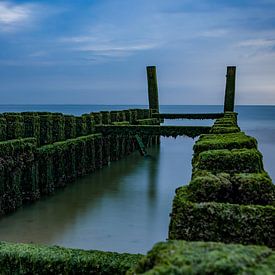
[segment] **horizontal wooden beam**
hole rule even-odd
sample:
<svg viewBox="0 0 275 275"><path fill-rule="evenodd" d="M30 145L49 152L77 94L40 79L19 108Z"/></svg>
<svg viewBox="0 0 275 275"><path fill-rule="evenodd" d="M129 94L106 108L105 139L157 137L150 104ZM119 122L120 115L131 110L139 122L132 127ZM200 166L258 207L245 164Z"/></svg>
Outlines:
<svg viewBox="0 0 275 275"><path fill-rule="evenodd" d="M177 113L179 114L169 113L163 113L157 114L159 113L154 113L153 116L154 118L169 119L207 119L215 119L220 118L224 116L224 113L191 113L183 114Z"/></svg>
<svg viewBox="0 0 275 275"><path fill-rule="evenodd" d="M210 132L211 127L205 126L172 126L146 125L140 126L142 125L127 125L123 126L111 125L99 125L95 126L96 132L100 132L104 135L134 135L138 134L142 136L143 135L149 135L164 136L168 137L187 136L193 138L202 134L206 134Z"/></svg>

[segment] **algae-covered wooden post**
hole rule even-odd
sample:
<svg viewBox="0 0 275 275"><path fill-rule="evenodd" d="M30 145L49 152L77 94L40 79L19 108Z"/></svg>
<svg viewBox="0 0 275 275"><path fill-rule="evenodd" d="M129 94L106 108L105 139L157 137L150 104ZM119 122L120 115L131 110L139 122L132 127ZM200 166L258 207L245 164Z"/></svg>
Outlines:
<svg viewBox="0 0 275 275"><path fill-rule="evenodd" d="M147 66L147 71L148 89L149 107L149 108L152 112L156 112L159 113L159 109L158 92L157 77L156 70L156 66Z"/></svg>
<svg viewBox="0 0 275 275"><path fill-rule="evenodd" d="M224 112L228 111L233 112L234 110L235 91L235 86L236 70L236 66L229 66L227 67L226 84L225 95L224 108Z"/></svg>

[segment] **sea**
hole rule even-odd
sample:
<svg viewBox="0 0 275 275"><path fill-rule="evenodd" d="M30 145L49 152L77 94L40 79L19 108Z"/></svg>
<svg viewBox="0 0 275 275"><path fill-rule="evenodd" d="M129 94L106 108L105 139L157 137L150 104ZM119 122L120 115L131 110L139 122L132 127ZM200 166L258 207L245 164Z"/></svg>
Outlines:
<svg viewBox="0 0 275 275"><path fill-rule="evenodd" d="M186 137L168 138L161 137L161 146L155 146L149 149L149 157L143 157L137 152L90 175L82 177L63 189L57 191L54 195L43 198L35 203L22 207L15 212L0 219L0 241L48 244L88 250L98 250L137 253L146 253L156 242L165 241L168 235L169 217L172 207L172 201L177 187L188 184L191 174L192 147L196 139ZM241 129L258 140L258 147L263 155L264 167L275 183L275 106L256 106L235 106L238 113L238 123ZM77 115L98 111L109 110L119 110L131 108L149 108L145 105L0 105L0 112L46 111ZM160 113L204 113L223 112L223 106L213 105L160 105ZM213 125L213 120L165 120L164 125Z"/></svg>

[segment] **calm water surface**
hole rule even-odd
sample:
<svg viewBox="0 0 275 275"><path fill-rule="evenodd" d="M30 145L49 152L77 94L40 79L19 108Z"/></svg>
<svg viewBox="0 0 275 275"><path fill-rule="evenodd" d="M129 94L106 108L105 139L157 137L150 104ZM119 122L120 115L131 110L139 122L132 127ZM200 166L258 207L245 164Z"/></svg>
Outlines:
<svg viewBox="0 0 275 275"><path fill-rule="evenodd" d="M43 199L29 206L23 207L16 212L0 219L0 240L20 242L29 242L60 245L68 247L105 250L122 252L145 253L158 241L166 240L168 232L169 214L175 189L181 185L187 184L191 176L192 138L162 138L160 147L157 146L149 150L150 158L143 158L137 152L120 161L115 162L91 175L82 178L51 196ZM258 139L260 149L264 156L265 168L275 181L275 170L273 162L275 153L275 106L240 106L236 108L239 113L239 124L244 131ZM132 106L72 106L61 105L45 106L0 106L0 112L9 111L45 110L76 114L99 110L124 109ZM162 112L222 112L222 106L162 106ZM211 125L212 121L195 121L179 120L164 122L171 125Z"/></svg>

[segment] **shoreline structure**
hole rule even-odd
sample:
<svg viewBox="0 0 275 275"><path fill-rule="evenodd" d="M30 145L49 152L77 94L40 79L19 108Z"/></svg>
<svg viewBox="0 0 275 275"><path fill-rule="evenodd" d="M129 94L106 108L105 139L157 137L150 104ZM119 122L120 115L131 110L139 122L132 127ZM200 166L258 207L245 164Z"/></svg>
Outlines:
<svg viewBox="0 0 275 275"><path fill-rule="evenodd" d="M171 136L186 135L193 138L199 136L194 146L192 178L189 185L178 188L174 199L169 229L169 240L155 245L147 255L96 251L90 250L67 249L62 247L0 242L0 274L145 274L226 274L275 274L275 187L263 167L262 156L257 147L257 141L240 130L237 123L237 115L234 110L236 67L228 67L225 93L224 114L159 114L159 106L156 67L150 65L147 69L149 109L135 109L85 114L81 116L73 116L56 113L35 112L7 113L0 115L0 216L14 211L23 204L35 201L41 197L54 193L55 189L62 187L82 176L131 154L134 150L139 150L143 153L143 148L160 144L160 136ZM215 119L213 127L160 126L164 119Z"/></svg>

